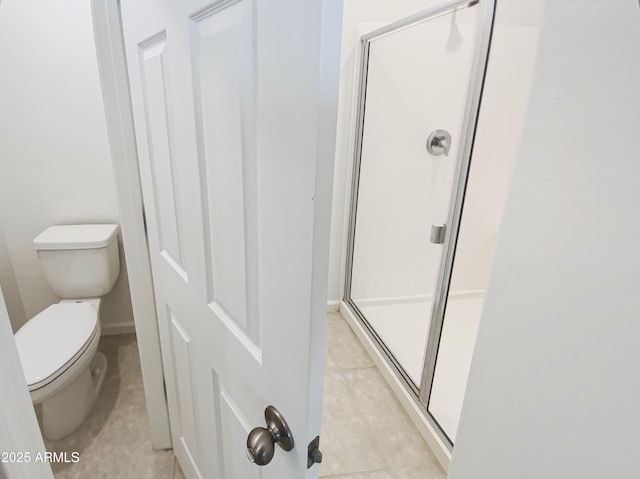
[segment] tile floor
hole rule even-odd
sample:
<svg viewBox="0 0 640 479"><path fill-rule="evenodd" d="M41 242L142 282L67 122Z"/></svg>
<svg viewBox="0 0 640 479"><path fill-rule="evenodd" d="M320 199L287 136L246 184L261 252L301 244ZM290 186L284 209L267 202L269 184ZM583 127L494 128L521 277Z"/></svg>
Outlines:
<svg viewBox="0 0 640 479"><path fill-rule="evenodd" d="M338 479L443 479L447 476L430 450L399 404L376 367L346 322L339 313L328 313L321 444L323 462L320 467L320 477Z"/></svg>
<svg viewBox="0 0 640 479"><path fill-rule="evenodd" d="M447 301L446 313L438 353L438 361L429 406L429 411L454 443L460 415L484 298L484 294L475 292L451 293ZM356 300L358 307L401 365L416 384L420 384L428 335L431 301L412 301L403 303L383 304L360 303Z"/></svg>
<svg viewBox="0 0 640 479"><path fill-rule="evenodd" d="M102 336L98 349L105 354L108 362L108 368L103 387L95 408L88 420L72 435L60 441L50 441L45 439L46 450L70 453L77 450L80 454L80 462L73 464L58 463L53 465L55 479L127 479L131 478L148 479L170 479L183 477L172 451L155 451L151 446L141 372L135 335Z"/></svg>
<svg viewBox="0 0 640 479"><path fill-rule="evenodd" d="M417 431L403 412L375 366L340 314L331 312L328 316L323 417L320 446L324 456L320 469L320 477L338 479L445 479L445 474ZM79 451L81 460L76 464L54 464L55 479L91 478L96 479L161 479L184 478L172 451L154 451L150 444L142 381L135 335L101 337L99 348L107 357L109 367L103 390L93 413L82 427L69 437L59 441L45 441L48 450L59 452Z"/></svg>

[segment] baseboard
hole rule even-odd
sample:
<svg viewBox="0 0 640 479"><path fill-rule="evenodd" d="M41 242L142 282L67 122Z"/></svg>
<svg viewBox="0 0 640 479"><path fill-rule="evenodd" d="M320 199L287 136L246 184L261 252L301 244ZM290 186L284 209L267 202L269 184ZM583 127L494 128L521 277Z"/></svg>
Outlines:
<svg viewBox="0 0 640 479"><path fill-rule="evenodd" d="M135 327L134 322L109 322L105 324L101 324L101 335L104 336L114 335L127 334L135 333Z"/></svg>
<svg viewBox="0 0 640 479"><path fill-rule="evenodd" d="M344 301L340 301L340 312L367 351L406 412L445 471L447 471L451 460L451 452L448 447L439 436L437 432L427 419L411 393L405 387L385 358L362 325L356 318Z"/></svg>
<svg viewBox="0 0 640 479"><path fill-rule="evenodd" d="M336 300L337 301L328 301L327 304L327 313L335 313L339 311L340 309L340 301Z"/></svg>
<svg viewBox="0 0 640 479"><path fill-rule="evenodd" d="M371 307L415 303L430 302L434 299L432 295L414 295L410 296L387 297L377 298L368 298L353 300L357 303L358 307ZM450 301L480 297L484 296L485 292L484 290L463 290L465 291L450 292L448 296Z"/></svg>
<svg viewBox="0 0 640 479"><path fill-rule="evenodd" d="M369 298L353 300L357 303L358 307L372 307L392 305L414 303L431 302L433 298L432 295L416 295L414 296L386 297L380 298Z"/></svg>

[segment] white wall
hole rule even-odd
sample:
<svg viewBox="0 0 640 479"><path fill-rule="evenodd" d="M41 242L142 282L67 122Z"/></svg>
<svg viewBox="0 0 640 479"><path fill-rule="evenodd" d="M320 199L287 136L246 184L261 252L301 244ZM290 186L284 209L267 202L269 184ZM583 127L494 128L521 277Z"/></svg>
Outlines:
<svg viewBox="0 0 640 479"><path fill-rule="evenodd" d="M26 315L28 319L59 299L49 290L31 240L49 225L86 222L119 222L111 163L94 43L90 3L82 0L70 0L62 3L39 0L4 0L0 8L0 87L2 102L0 114L0 214L9 253ZM101 317L104 330L115 323L133 324L126 272L123 267L118 283L105 301Z"/></svg>
<svg viewBox="0 0 640 479"><path fill-rule="evenodd" d="M542 478L636 478L640 469L640 417L638 413L640 348L640 217L637 210L640 203L640 143L637 138L640 127L640 8L636 0L610 2L558 0L546 4L540 32L540 41L525 124L506 205L476 346L449 479Z"/></svg>

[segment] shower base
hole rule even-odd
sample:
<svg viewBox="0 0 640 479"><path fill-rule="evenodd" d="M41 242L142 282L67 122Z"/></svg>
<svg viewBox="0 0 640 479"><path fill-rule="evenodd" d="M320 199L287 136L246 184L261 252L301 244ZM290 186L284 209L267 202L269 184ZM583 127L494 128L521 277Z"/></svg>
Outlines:
<svg viewBox="0 0 640 479"><path fill-rule="evenodd" d="M483 293L466 293L457 295L452 293L449 297L431 398L428 410L450 439L454 442L467 378L483 301ZM356 303L361 312L414 383L419 387L422 377L431 310L431 301L422 301L410 300L405 302L393 302L360 304Z"/></svg>

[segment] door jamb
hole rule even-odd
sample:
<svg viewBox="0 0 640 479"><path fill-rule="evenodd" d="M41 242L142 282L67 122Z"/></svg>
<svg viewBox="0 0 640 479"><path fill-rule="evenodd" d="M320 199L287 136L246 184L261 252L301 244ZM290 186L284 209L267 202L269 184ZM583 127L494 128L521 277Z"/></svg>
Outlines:
<svg viewBox="0 0 640 479"><path fill-rule="evenodd" d="M116 189L124 248L127 264L132 302L152 444L155 449L166 449L172 447L170 423L165 388L161 347L155 304L155 297L143 213L143 203L127 68L120 17L120 1L104 0L91 0L95 40Z"/></svg>
<svg viewBox="0 0 640 479"><path fill-rule="evenodd" d="M17 350L2 291L0 288L0 365L0 383L2 387L0 394L0 452L8 455L0 458L0 478L8 477L18 479L54 479L50 463L38 458L38 454L43 454L46 450L24 376L21 362Z"/></svg>

